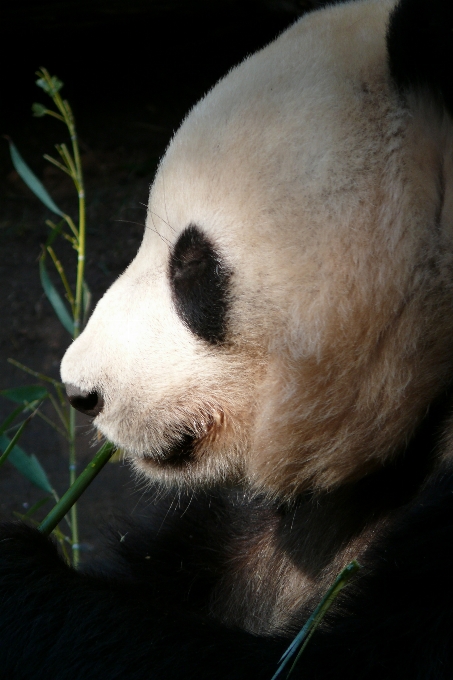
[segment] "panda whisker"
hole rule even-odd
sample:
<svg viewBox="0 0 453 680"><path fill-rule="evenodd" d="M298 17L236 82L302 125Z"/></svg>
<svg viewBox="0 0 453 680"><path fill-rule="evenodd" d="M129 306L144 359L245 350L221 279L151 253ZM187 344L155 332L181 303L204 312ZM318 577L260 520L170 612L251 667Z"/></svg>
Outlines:
<svg viewBox="0 0 453 680"><path fill-rule="evenodd" d="M159 535L171 510L172 510L176 500L177 494L178 496L178 491L176 490L172 500L166 511L159 528L157 531L157 535Z"/></svg>
<svg viewBox="0 0 453 680"><path fill-rule="evenodd" d="M149 214L150 214L154 229L152 229L148 226L145 227L145 229L150 229L150 230L155 232L167 246L170 249L172 246L171 242L160 233L156 227L153 215L155 214L150 209Z"/></svg>
<svg viewBox="0 0 453 680"><path fill-rule="evenodd" d="M192 493L189 500L180 517L182 518L186 514L189 509L192 502L195 496L195 490L192 490Z"/></svg>
<svg viewBox="0 0 453 680"><path fill-rule="evenodd" d="M139 226L143 228L145 228L145 224L141 223L143 222L138 222L130 220L122 219L119 218L114 220L116 222L120 222L134 225Z"/></svg>
<svg viewBox="0 0 453 680"><path fill-rule="evenodd" d="M157 213L149 209L149 213L157 217L173 231L175 232L176 230L172 227L170 223L168 222Z"/></svg>
<svg viewBox="0 0 453 680"><path fill-rule="evenodd" d="M152 229L145 224L142 223L129 220L121 219L116 219L115 222L121 222L134 225L140 226L144 228L146 230L150 230L155 232L165 243L169 248L171 244L169 240L164 237L156 228Z"/></svg>
<svg viewBox="0 0 453 680"><path fill-rule="evenodd" d="M165 181L164 176L165 174L163 170L162 173L162 182L163 196L165 212L167 221L166 220L166 224L170 227L169 228L175 231L173 227L170 224L167 209L166 200L165 185Z"/></svg>

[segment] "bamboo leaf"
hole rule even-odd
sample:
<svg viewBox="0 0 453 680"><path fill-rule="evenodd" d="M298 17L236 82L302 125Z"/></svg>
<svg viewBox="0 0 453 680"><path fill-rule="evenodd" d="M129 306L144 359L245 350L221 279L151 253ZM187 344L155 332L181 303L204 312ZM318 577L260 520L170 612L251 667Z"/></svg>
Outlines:
<svg viewBox="0 0 453 680"><path fill-rule="evenodd" d="M65 304L49 277L46 269L44 259L41 257L39 264L41 282L46 295L54 310L58 318L66 330L73 336L74 332L74 324Z"/></svg>
<svg viewBox="0 0 453 680"><path fill-rule="evenodd" d="M37 72L37 74L42 75L47 75L47 78L40 77L36 82L36 85L42 89L53 98L63 86L63 82L59 80L56 76L49 76L47 72L42 68L41 72Z"/></svg>
<svg viewBox="0 0 453 680"><path fill-rule="evenodd" d="M42 183L31 170L22 158L13 142L9 140L11 158L14 167L22 179L29 188L45 206L57 215L64 216L64 214L58 207L50 196Z"/></svg>
<svg viewBox="0 0 453 680"><path fill-rule="evenodd" d="M45 243L45 247L51 246L58 235L60 235L65 225L65 221L62 220L56 225L49 220L47 220L46 223L52 229Z"/></svg>
<svg viewBox="0 0 453 680"><path fill-rule="evenodd" d="M0 434L6 431L9 427L14 421L18 415L22 413L25 409L33 407L38 403L36 401L32 404L28 405L24 404L17 407L3 422L0 426Z"/></svg>
<svg viewBox="0 0 453 680"><path fill-rule="evenodd" d="M5 463L13 449L22 435L25 428L28 424L32 416L29 416L20 426L16 432L1 456L0 457L0 468Z"/></svg>
<svg viewBox="0 0 453 680"><path fill-rule="evenodd" d="M45 387L38 385L30 385L23 387L8 389L0 391L0 395L16 403L22 404L26 404L33 401L43 399L48 396L48 392Z"/></svg>
<svg viewBox="0 0 453 680"><path fill-rule="evenodd" d="M32 106L32 112L35 117L42 117L46 115L47 113L47 107L39 103L35 102Z"/></svg>
<svg viewBox="0 0 453 680"><path fill-rule="evenodd" d="M19 446L15 445L9 454L8 461L25 477L39 488L48 493L52 493L52 487L48 478L44 470L35 455L29 455ZM5 434L0 434L0 450L5 452L10 444L10 440Z"/></svg>

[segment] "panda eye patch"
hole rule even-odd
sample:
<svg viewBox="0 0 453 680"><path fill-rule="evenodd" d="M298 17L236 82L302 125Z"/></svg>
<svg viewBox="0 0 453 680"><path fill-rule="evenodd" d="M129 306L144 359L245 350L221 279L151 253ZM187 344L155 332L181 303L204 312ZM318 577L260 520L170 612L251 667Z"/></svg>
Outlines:
<svg viewBox="0 0 453 680"><path fill-rule="evenodd" d="M219 344L225 340L227 315L229 306L229 281L231 273L224 264L210 241L196 225L190 225L180 235L173 249L169 264L169 275L173 302L180 318L195 335L212 344Z"/></svg>

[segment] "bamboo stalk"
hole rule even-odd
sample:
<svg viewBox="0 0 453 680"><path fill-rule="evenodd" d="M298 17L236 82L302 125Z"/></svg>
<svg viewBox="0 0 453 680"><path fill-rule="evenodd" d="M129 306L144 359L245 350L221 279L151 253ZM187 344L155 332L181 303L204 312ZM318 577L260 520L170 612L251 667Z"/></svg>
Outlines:
<svg viewBox="0 0 453 680"><path fill-rule="evenodd" d="M110 442L106 442L100 449L91 461L41 523L38 528L43 534L48 535L56 528L58 524L71 509L81 495L115 452L115 447Z"/></svg>
<svg viewBox="0 0 453 680"><path fill-rule="evenodd" d="M299 659L316 629L335 599L350 579L361 567L357 561L353 560L339 574L332 585L327 591L321 601L280 659L280 665L271 680L276 680L281 674L286 665L295 657L286 677L287 679L291 675Z"/></svg>

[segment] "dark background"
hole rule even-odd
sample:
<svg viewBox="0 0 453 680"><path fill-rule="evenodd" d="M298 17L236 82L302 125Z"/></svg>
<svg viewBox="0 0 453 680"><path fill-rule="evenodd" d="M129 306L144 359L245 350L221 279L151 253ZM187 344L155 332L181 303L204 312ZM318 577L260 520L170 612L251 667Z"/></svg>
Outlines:
<svg viewBox="0 0 453 680"><path fill-rule="evenodd" d="M61 208L76 216L76 204L72 182L43 160L42 153L53 153L53 144L67 141L64 127L56 120L31 117L31 102L51 103L36 85L34 72L42 65L64 82L63 96L69 100L76 117L85 174L88 220L86 277L93 294L93 305L131 260L139 244L143 228L147 196L159 158L186 112L223 74L249 54L269 42L316 2L305 0L101 0L70 2L11 1L0 10L1 97L0 134L9 135ZM6 362L11 356L35 370L58 377L59 361L71 339L58 322L40 286L37 261L48 229L43 222L51 216L25 186L11 166L7 142L0 138L0 389L36 382ZM82 498L80 506L82 540L93 553L98 547L98 528L113 512L143 513L149 500L135 485L126 466L109 464ZM67 456L64 440L35 418L20 442L27 452L36 454L60 495L67 487ZM0 469L0 519L10 519L43 496L9 464ZM80 418L80 468L92 457L90 421ZM62 245L57 250L70 276L75 268L74 252ZM10 402L0 398L0 423L12 409Z"/></svg>

